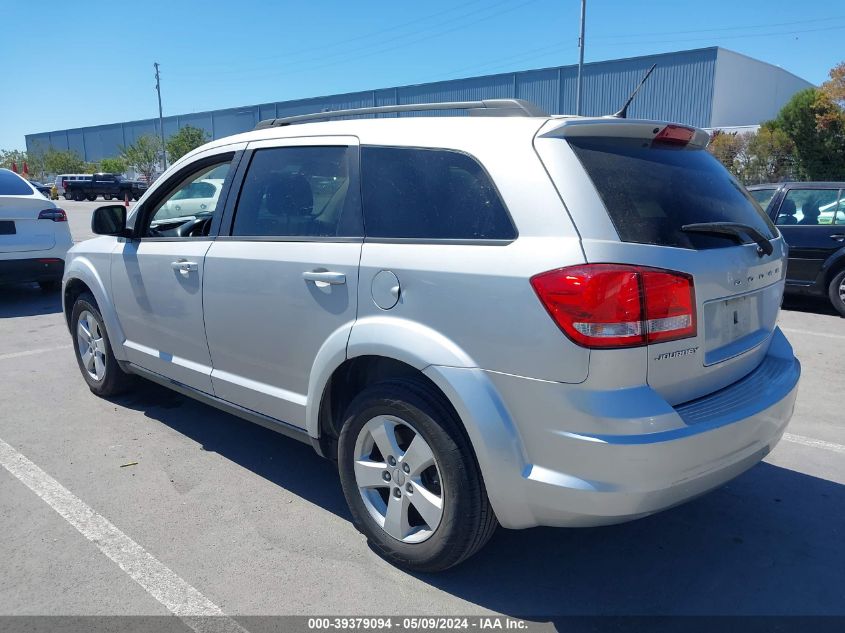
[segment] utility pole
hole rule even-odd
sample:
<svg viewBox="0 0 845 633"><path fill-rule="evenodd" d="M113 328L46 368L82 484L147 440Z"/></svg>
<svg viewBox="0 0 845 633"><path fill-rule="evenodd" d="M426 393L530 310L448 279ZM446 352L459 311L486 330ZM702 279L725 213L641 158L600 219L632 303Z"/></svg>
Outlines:
<svg viewBox="0 0 845 633"><path fill-rule="evenodd" d="M154 62L156 85L156 89L158 97L159 121L159 128L161 141L162 161L162 165L165 170L167 167L167 160L165 148L165 144L163 126L162 103L161 100L159 62Z"/></svg>
<svg viewBox="0 0 845 633"><path fill-rule="evenodd" d="M585 26L586 0L581 0L580 31L580 35L578 40L579 54L579 60L577 77L576 100L576 115L582 115L583 71L585 35Z"/></svg>

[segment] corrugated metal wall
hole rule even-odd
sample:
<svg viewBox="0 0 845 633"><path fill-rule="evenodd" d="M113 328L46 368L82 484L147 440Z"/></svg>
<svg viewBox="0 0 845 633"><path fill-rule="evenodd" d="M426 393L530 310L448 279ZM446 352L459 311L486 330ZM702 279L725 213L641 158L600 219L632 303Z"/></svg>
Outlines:
<svg viewBox="0 0 845 633"><path fill-rule="evenodd" d="M575 112L577 66L559 67L368 91L165 117L164 130L166 138L186 124L202 128L214 139L250 130L262 119L330 110L381 105L502 98L519 98L531 101L548 112L558 114ZM586 64L584 80L584 115L600 115L613 113L619 108L652 63L657 63L657 68L629 110L629 116L670 120L702 127L710 126L717 47ZM146 120L27 135L26 140L28 150L39 148L73 149L90 162L118 155L120 146L132 143L142 134L158 134L158 119Z"/></svg>

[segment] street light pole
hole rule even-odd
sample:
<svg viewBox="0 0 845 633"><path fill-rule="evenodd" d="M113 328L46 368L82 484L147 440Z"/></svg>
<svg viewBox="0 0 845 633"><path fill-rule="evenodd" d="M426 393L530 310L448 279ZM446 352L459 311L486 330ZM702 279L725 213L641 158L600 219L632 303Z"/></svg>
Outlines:
<svg viewBox="0 0 845 633"><path fill-rule="evenodd" d="M159 120L159 128L161 141L162 161L162 165L165 170L167 167L167 159L166 155L163 125L162 105L161 100L160 81L159 62L154 63L156 83L156 89L158 98Z"/></svg>
<svg viewBox="0 0 845 633"><path fill-rule="evenodd" d="M585 26L586 0L581 0L580 31L580 35L578 40L579 52L579 60L577 77L576 98L576 115L582 115L583 79L584 47L585 41Z"/></svg>

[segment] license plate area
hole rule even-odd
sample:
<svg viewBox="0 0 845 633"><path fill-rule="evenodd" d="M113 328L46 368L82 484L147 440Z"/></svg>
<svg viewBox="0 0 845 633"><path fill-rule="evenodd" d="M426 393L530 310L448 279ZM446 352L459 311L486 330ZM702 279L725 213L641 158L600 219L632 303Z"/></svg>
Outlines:
<svg viewBox="0 0 845 633"><path fill-rule="evenodd" d="M764 315L764 304L765 292L757 292L739 296L711 301L704 304L705 355L704 362L705 366L715 364L736 356L754 347L767 337L769 332Z"/></svg>
<svg viewBox="0 0 845 633"><path fill-rule="evenodd" d="M16 235L16 227L14 221L0 221L0 235Z"/></svg>

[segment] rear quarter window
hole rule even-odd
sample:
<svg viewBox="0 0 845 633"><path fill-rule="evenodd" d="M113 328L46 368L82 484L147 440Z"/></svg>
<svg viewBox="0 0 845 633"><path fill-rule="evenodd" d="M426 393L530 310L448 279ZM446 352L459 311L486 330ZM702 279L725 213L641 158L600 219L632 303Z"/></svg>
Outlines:
<svg viewBox="0 0 845 633"><path fill-rule="evenodd" d="M622 241L697 249L734 246L733 242L713 236L683 232L680 228L687 224L709 222L737 222L751 226L770 239L775 236L775 230L770 220L731 174L705 149L652 144L641 139L626 139L599 137L569 138L570 144L593 182Z"/></svg>
<svg viewBox="0 0 845 633"><path fill-rule="evenodd" d="M362 166L362 186L365 230L367 237L472 240L513 240L516 236L516 231L508 213L488 174L476 160L468 155L452 150L367 146L361 148Z"/></svg>
<svg viewBox="0 0 845 633"><path fill-rule="evenodd" d="M0 195L33 195L33 190L22 178L10 171L6 170L0 170Z"/></svg>

